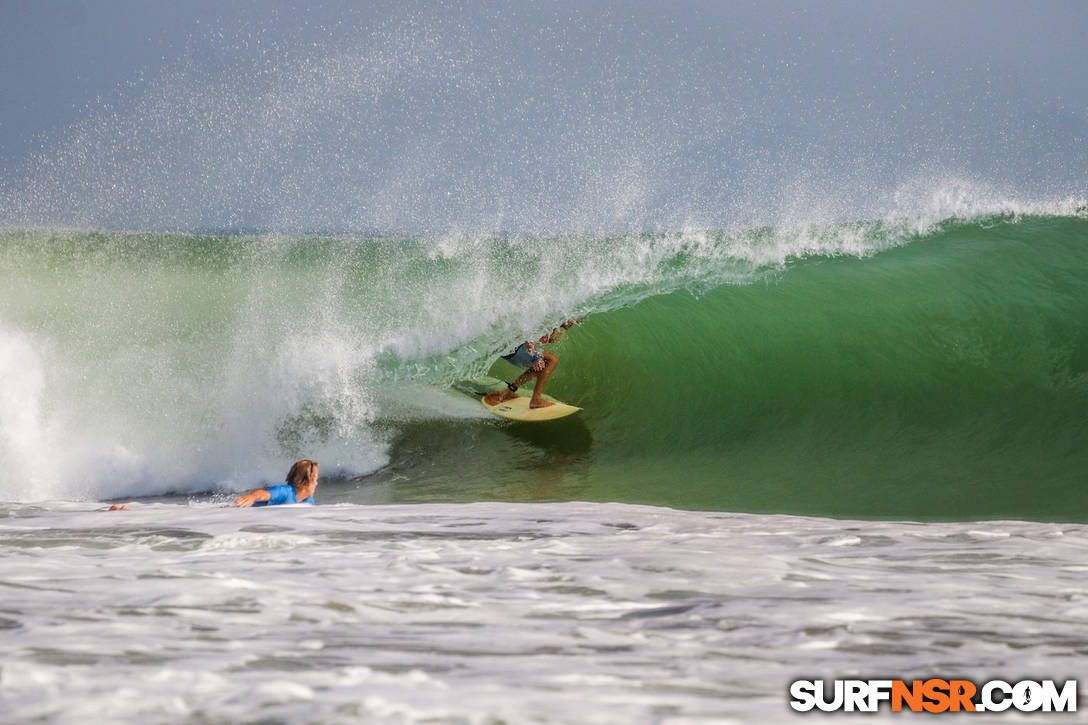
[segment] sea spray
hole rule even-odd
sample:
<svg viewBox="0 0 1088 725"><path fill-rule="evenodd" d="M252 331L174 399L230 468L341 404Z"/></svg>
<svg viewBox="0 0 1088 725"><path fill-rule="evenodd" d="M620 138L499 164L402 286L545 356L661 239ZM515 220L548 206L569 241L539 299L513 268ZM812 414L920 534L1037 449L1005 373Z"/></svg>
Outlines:
<svg viewBox="0 0 1088 725"><path fill-rule="evenodd" d="M883 218L905 184L927 196L935 189L953 190L941 206L991 208L990 197L977 188L1000 187L1008 199L1050 199L1084 195L1083 122L1066 107L1071 90L1060 82L1068 68L1053 48L1035 61L1054 70L1025 85L1013 75L978 78L964 71L946 74L947 95L934 98L930 57L909 41L897 50L874 27L902 33L894 13L875 13L870 30L850 39L863 54L824 52L820 29L857 22L857 11L826 9L805 20L795 10L760 8L772 36L781 35L783 55L762 34L743 31L751 19L743 8L626 10L606 7L568 9L494 3L484 11L470 3L379 2L309 14L305 23L287 23L279 13L246 12L183 46L170 48L157 72L133 73L114 93L88 104L75 124L42 138L0 177L0 224L154 231L255 230L305 235L327 232L435 237L459 231L475 236L511 233L593 235L700 228L785 227ZM956 51L982 55L980 36L956 42ZM799 82L812 68L824 68L832 82ZM310 22L310 15L336 18L329 26Z"/></svg>
<svg viewBox="0 0 1088 725"><path fill-rule="evenodd" d="M0 470L4 471L5 487L5 500L38 500L49 498L61 479L53 465L55 445L43 420L40 400L45 386L41 360L25 336L0 323L0 412Z"/></svg>

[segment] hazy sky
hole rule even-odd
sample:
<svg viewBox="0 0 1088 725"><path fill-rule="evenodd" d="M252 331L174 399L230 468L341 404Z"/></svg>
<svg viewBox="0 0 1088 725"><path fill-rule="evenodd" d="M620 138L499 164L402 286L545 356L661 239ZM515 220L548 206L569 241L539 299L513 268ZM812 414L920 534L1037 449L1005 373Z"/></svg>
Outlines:
<svg viewBox="0 0 1088 725"><path fill-rule="evenodd" d="M45 1L0 0L0 221L191 228L412 229L715 224L780 216L799 206L826 208L832 216L864 215L910 185L939 185L954 177L1025 195L1083 194L1088 185L1088 2L551 2L368 3Z"/></svg>

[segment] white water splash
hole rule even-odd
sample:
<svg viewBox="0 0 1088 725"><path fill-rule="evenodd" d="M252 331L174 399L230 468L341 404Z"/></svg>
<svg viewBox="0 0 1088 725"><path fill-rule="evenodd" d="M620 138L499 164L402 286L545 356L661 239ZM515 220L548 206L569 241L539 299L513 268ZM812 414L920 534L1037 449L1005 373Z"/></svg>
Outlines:
<svg viewBox="0 0 1088 725"><path fill-rule="evenodd" d="M862 677L1001 679L1078 677L1088 663L1082 564L1088 533L1083 525L1023 523L918 524L683 512L649 507L573 503L524 505L308 506L253 510L137 504L129 512L93 512L67 503L36 511L0 510L5 602L0 615L0 708L15 721L159 721L472 722L793 722L787 684L795 679ZM865 720L896 722L902 714L886 711ZM1012 711L1002 721L1032 721Z"/></svg>

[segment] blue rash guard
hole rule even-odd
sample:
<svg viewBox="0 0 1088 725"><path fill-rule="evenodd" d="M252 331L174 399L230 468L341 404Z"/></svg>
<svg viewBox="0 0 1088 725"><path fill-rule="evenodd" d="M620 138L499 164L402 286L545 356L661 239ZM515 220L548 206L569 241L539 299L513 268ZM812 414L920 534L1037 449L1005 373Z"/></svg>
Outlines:
<svg viewBox="0 0 1088 725"><path fill-rule="evenodd" d="M281 484L281 485L270 487L266 489L272 497L267 501L258 501L253 504L254 507L288 504L305 503L315 505L314 497L310 496L300 502L297 500L295 490L293 486L289 484Z"/></svg>

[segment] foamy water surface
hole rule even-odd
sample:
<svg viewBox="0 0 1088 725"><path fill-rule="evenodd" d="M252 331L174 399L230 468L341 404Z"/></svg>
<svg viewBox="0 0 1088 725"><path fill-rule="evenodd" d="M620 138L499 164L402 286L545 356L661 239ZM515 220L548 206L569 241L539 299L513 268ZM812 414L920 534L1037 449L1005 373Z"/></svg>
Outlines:
<svg viewBox="0 0 1088 725"><path fill-rule="evenodd" d="M1088 666L1088 601L1083 583L1088 530L1085 525L1005 522L938 524L886 523L694 512L616 504L330 505L243 511L209 505L134 504L131 512L93 512L88 504L60 503L41 506L7 505L0 520L0 709L6 722L616 722L779 722L797 718L788 708L787 684L796 678L957 676L972 679L1074 678Z"/></svg>

